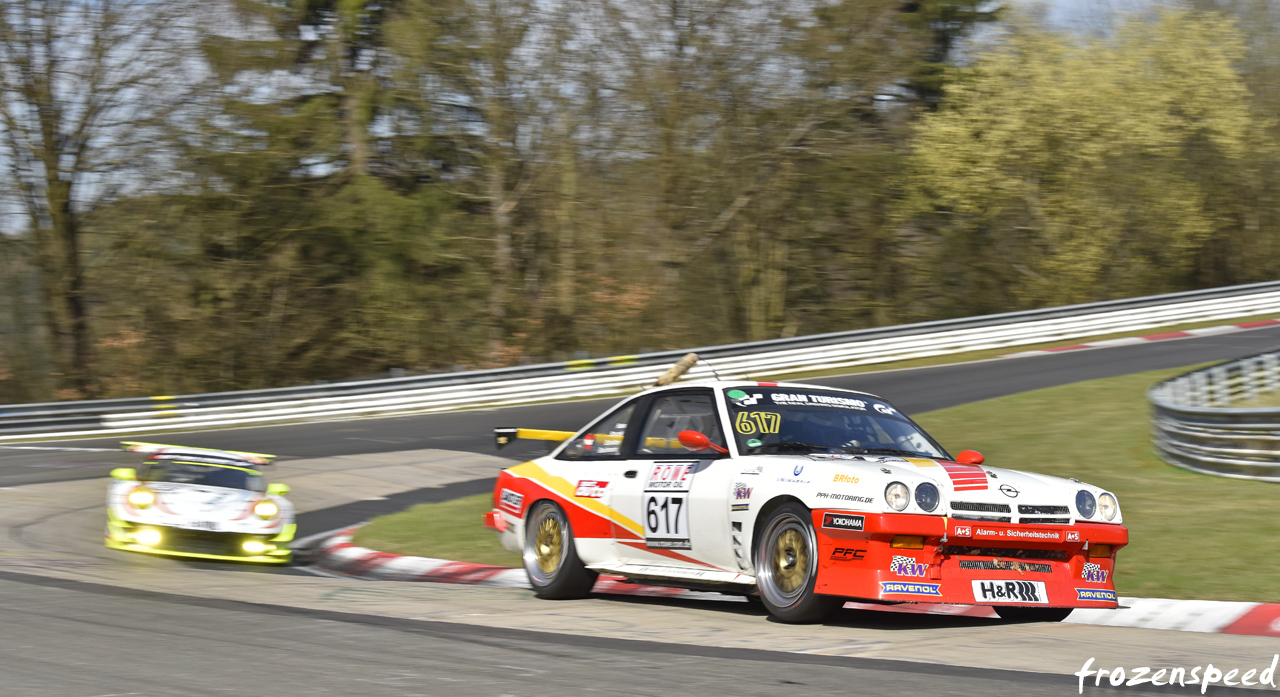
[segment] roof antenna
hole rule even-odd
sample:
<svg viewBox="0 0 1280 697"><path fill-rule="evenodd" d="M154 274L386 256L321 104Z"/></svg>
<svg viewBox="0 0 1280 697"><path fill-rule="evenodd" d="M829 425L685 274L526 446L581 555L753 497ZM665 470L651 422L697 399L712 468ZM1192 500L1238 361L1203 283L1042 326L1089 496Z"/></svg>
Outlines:
<svg viewBox="0 0 1280 697"><path fill-rule="evenodd" d="M704 358L701 358L702 363L711 371L717 380L722 380L715 368Z"/></svg>

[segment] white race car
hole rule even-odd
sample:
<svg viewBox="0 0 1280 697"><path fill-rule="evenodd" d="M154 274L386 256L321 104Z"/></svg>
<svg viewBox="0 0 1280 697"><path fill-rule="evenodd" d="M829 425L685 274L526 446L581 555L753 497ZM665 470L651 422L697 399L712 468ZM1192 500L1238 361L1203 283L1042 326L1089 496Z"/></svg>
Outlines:
<svg viewBox="0 0 1280 697"><path fill-rule="evenodd" d="M283 496L289 492L287 484L266 484L260 468L273 462L270 455L124 441L121 445L128 451L149 455L139 472L131 468L113 469L107 497L106 545L111 548L174 556L280 564L291 560L289 545L296 531L293 505Z"/></svg>
<svg viewBox="0 0 1280 697"><path fill-rule="evenodd" d="M504 470L495 485L492 510L484 518L506 547L521 554L531 583L539 596L555 598L581 597L590 591L599 572L647 583L756 595L776 618L792 622L818 621L846 600L992 605L1005 618L1060 621L1074 608L1116 608L1115 553L1129 541L1114 494L1075 480L985 466L981 454L964 450L954 457L890 403L870 394L793 383L700 381L657 388L627 399L578 433L508 428L495 432L499 448L519 437L563 442L548 455Z"/></svg>

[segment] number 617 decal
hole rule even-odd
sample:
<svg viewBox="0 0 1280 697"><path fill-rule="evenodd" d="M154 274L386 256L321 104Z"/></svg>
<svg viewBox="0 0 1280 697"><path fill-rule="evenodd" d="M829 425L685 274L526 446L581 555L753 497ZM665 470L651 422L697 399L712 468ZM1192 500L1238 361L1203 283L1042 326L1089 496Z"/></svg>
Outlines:
<svg viewBox="0 0 1280 697"><path fill-rule="evenodd" d="M676 549L691 549L691 544L689 536L687 496L683 494L645 493L644 502L645 543L647 548Z"/></svg>
<svg viewBox="0 0 1280 697"><path fill-rule="evenodd" d="M735 428L740 434L748 435L757 433L778 433L781 421L780 414L775 412L743 412L738 413L735 419Z"/></svg>

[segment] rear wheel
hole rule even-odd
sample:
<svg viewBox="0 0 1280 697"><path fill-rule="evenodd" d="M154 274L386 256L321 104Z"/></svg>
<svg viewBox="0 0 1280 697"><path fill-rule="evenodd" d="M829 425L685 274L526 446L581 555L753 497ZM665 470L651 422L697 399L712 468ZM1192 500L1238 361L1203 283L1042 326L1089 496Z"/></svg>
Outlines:
<svg viewBox="0 0 1280 697"><path fill-rule="evenodd" d="M814 594L817 572L817 546L809 511L797 503L786 503L770 512L762 525L755 556L756 577L760 600L771 615L781 621L789 623L811 623L821 621L843 604L843 598Z"/></svg>
<svg viewBox="0 0 1280 697"><path fill-rule="evenodd" d="M994 610L1001 619L1017 622L1060 622L1066 619L1072 612L1074 608L1038 608L1018 606L994 606Z"/></svg>
<svg viewBox="0 0 1280 697"><path fill-rule="evenodd" d="M538 597L550 599L570 599L586 597L593 587L597 577L596 573L587 569L577 555L570 526L566 516L561 508L553 502L544 500L533 505L526 523L523 547L523 562L532 587Z"/></svg>

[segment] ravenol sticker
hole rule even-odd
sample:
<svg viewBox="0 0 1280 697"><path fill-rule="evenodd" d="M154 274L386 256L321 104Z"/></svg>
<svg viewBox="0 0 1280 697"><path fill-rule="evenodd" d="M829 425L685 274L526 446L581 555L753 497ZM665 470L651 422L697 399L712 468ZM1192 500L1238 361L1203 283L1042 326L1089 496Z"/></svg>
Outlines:
<svg viewBox="0 0 1280 697"><path fill-rule="evenodd" d="M940 584L929 583L899 582L894 581L886 582L880 582L882 595L897 594L910 595L941 596L940 589Z"/></svg>
<svg viewBox="0 0 1280 697"><path fill-rule="evenodd" d="M499 501L501 506L517 514L522 513L522 505L524 496L514 491L505 488L500 491Z"/></svg>
<svg viewBox="0 0 1280 697"><path fill-rule="evenodd" d="M1083 589L1077 588L1076 591L1078 601L1117 602L1116 592L1112 590L1100 589Z"/></svg>

